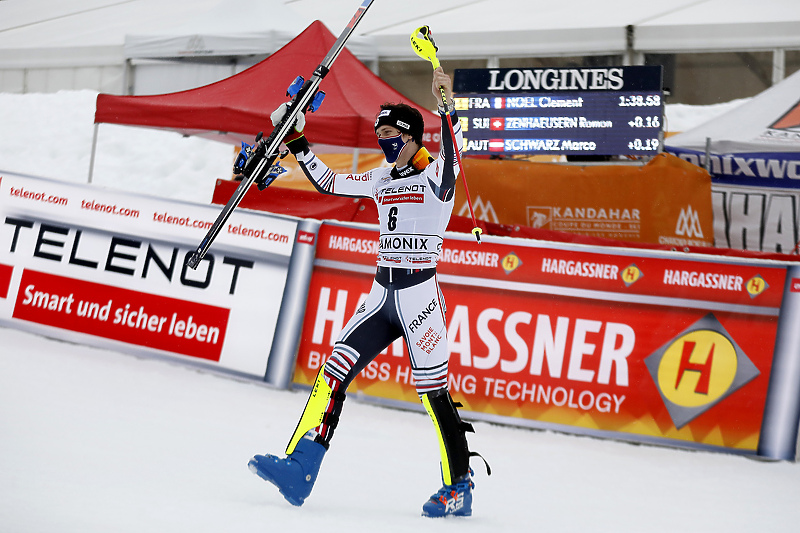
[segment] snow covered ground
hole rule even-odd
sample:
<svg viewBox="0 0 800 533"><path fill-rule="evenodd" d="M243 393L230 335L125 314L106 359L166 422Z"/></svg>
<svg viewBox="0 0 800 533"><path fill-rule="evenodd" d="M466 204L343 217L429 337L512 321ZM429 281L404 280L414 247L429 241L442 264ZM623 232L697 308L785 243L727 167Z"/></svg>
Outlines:
<svg viewBox="0 0 800 533"><path fill-rule="evenodd" d="M464 532L528 531L555 532L750 532L790 533L800 525L798 464L760 462L736 456L673 450L478 423L469 443L489 460L494 471L490 478L476 461L474 516L468 519L430 520L418 516L423 500L439 487L438 452L431 424L424 413L391 410L349 400L314 491L302 508L291 507L275 489L250 473L245 465L253 453L282 452L305 402L305 393L284 391L171 363L56 341L17 330L0 328L0 531L10 533L330 531L334 532L455 531ZM153 130L102 125L94 181L95 185L208 203L216 177L226 177L233 154L230 146ZM52 95L0 95L0 169L77 182L87 181L95 93L71 92ZM721 110L679 108L670 119L670 130L687 129Z"/></svg>
<svg viewBox="0 0 800 533"><path fill-rule="evenodd" d="M474 516L467 519L430 520L419 515L423 500L438 488L438 453L432 427L425 414L385 409L349 400L314 491L301 509L290 506L275 489L249 472L245 465L253 453L282 452L305 402L305 393L280 391L174 364L54 341L16 330L0 329L3 345L0 362L0 531L8 533L238 532L267 531L397 532L458 531L462 533L516 531L567 532L743 532L794 533L800 520L800 478L796 464L758 462L740 457L642 446L478 423L469 443L489 460L494 472L491 477L476 463Z"/></svg>

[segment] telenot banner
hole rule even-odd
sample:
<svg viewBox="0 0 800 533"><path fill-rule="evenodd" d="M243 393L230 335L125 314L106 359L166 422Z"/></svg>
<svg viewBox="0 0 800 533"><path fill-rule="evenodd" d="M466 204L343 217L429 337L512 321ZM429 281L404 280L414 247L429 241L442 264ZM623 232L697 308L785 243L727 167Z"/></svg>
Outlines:
<svg viewBox="0 0 800 533"><path fill-rule="evenodd" d="M187 252L194 250L219 212L219 208L147 197L98 188L5 173L0 178L0 323L73 341L157 354L264 379L297 228L297 221L239 210L235 212L196 271L183 265Z"/></svg>

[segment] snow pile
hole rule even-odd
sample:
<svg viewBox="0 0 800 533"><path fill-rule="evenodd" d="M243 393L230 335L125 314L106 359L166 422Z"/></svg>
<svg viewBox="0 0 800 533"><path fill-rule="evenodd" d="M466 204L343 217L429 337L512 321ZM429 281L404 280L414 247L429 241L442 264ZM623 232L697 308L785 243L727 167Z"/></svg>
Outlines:
<svg viewBox="0 0 800 533"><path fill-rule="evenodd" d="M665 108L665 115L666 117L664 129L670 133L679 133L687 131L719 116L749 101L749 98L745 98L723 103L702 106L681 104L667 104Z"/></svg>
<svg viewBox="0 0 800 533"><path fill-rule="evenodd" d="M232 145L155 129L101 124L98 131L98 140L93 179L94 185L207 204L211 202L216 178L229 178L236 148ZM94 123L96 91L66 91L53 94L16 95L0 93L0 169L78 183L86 183L88 179Z"/></svg>

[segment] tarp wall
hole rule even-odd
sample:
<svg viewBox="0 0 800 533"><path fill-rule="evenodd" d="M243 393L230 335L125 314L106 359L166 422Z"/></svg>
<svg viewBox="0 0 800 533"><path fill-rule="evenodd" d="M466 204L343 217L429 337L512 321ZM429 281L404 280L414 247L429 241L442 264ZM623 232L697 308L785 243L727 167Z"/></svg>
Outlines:
<svg viewBox="0 0 800 533"><path fill-rule="evenodd" d="M791 253L800 239L798 229L800 222L800 71L738 107L687 132L670 137L667 141L667 150L687 161L707 168L712 175L716 246L772 252Z"/></svg>

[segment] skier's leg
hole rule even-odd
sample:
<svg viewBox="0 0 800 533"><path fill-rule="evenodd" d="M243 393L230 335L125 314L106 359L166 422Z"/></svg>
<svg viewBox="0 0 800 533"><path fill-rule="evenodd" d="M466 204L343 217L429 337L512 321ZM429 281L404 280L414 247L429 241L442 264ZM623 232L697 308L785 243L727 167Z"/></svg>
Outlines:
<svg viewBox="0 0 800 533"><path fill-rule="evenodd" d="M342 331L334 346L331 356L320 370L313 387L306 408L287 448L287 454L291 453L296 443L305 436L314 439L327 449L337 426L346 396L345 392L354 378L382 351L401 334L400 330L386 319L384 305L386 301L385 290L376 283L363 306L360 307Z"/></svg>
<svg viewBox="0 0 800 533"><path fill-rule="evenodd" d="M434 425L439 445L443 480L446 485L452 485L469 474L469 462L470 454L466 438L466 432L474 432L471 424L462 421L457 411L456 406L447 390L443 389L435 392L425 394L421 399Z"/></svg>
<svg viewBox="0 0 800 533"><path fill-rule="evenodd" d="M343 391L346 387L341 387L341 381L332 377L328 371L328 364L325 364L319 371L303 412L286 450L286 454L290 455L294 450L298 442L312 430L316 431L312 434L308 434L309 438L318 442L327 449L334 430L338 424L338 420L346 395ZM332 359L338 355L335 350Z"/></svg>
<svg viewBox="0 0 800 533"><path fill-rule="evenodd" d="M445 483L450 484L469 471L469 451L464 433L472 430L471 425L462 422L447 389L449 352L447 342L444 299L435 276L429 276L421 282L398 291L398 308L404 328L415 385L419 396L434 424L439 443L442 461L442 472Z"/></svg>
<svg viewBox="0 0 800 533"><path fill-rule="evenodd" d="M430 277L419 283L398 291L400 317L415 317L403 321L415 385L420 398L434 424L441 453L443 479L448 486L469 472L469 451L464 431L473 431L470 424L462 422L447 388L449 351L448 353L444 300L435 277Z"/></svg>
<svg viewBox="0 0 800 533"><path fill-rule="evenodd" d="M471 424L462 421L456 409L460 404L454 403L447 388L449 354L448 350L444 299L434 276L420 283L399 291L401 317L416 317L411 320L403 320L405 334L416 388L421 400L433 423L439 445L442 477L444 486L423 505L424 516L443 516L450 515L467 516L471 515L472 491L471 471L469 464L470 454L465 433L473 430Z"/></svg>
<svg viewBox="0 0 800 533"><path fill-rule="evenodd" d="M264 479L276 485L287 500L294 505L301 505L310 493L318 474L322 459L328 448L342 410L346 389L358 373L395 339L400 336L400 331L385 318L382 308L386 301L386 290L375 282L364 304L357 311L340 334L330 358L319 371L302 415L286 449L287 458L280 459L272 455L257 455L249 462L250 470Z"/></svg>
<svg viewBox="0 0 800 533"><path fill-rule="evenodd" d="M470 453L465 434L473 431L471 424L462 421L457 411L456 406L447 390L442 389L435 392L429 392L422 396L422 401L434 425L439 443L443 486L426 501L422 510L423 516L433 517L456 516L470 516L472 512L472 491L474 484L471 479L472 471L469 465Z"/></svg>
<svg viewBox="0 0 800 533"><path fill-rule="evenodd" d="M328 448L328 443L338 422L338 417L345 397L345 393L338 391L339 383L334 381L330 383L326 378L325 366L319 372L298 425L286 449L287 458L281 459L271 454L254 456L249 463L250 470L263 479L276 485L283 496L293 505L300 506L309 495L315 483L324 455ZM321 435L327 435L327 439Z"/></svg>

